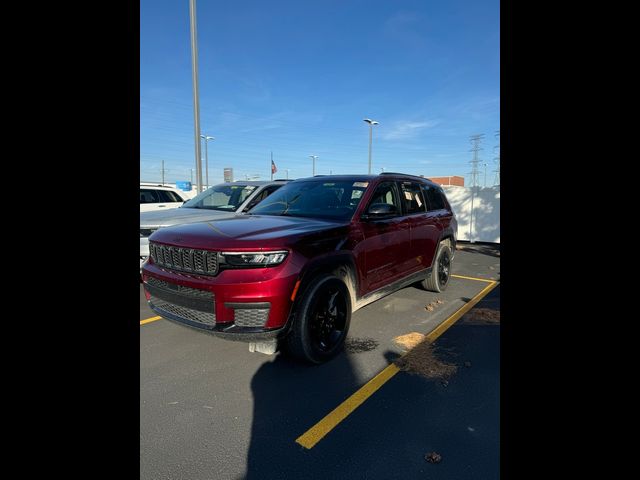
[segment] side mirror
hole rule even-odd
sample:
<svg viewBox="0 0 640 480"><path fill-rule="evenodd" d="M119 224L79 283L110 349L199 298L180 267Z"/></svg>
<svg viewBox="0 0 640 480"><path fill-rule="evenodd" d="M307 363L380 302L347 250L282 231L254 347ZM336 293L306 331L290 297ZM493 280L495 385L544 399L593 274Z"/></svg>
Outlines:
<svg viewBox="0 0 640 480"><path fill-rule="evenodd" d="M398 210L396 206L391 204L383 203L376 203L371 205L365 215L362 216L363 219L368 219L372 220L390 217L398 215Z"/></svg>

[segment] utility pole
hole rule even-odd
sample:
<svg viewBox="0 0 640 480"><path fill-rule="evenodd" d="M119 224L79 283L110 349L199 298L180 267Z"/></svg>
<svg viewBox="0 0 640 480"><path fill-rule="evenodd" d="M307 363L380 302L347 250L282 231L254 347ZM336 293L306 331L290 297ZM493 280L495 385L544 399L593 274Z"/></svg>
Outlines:
<svg viewBox="0 0 640 480"><path fill-rule="evenodd" d="M494 146L494 152L497 148L498 152L498 153L496 157L494 157L494 162L498 164L497 165L496 170L494 170L495 174L494 181L494 186L499 186L500 184L500 145L499 141L500 131L497 131L495 135L496 138L498 142L498 145Z"/></svg>
<svg viewBox="0 0 640 480"><path fill-rule="evenodd" d="M470 140L473 145L472 149L470 151L474 153L473 160L469 162L472 164L472 168L470 185L471 189L471 209L469 227L469 241L473 244L473 232L474 210L474 197L475 189L479 186L478 171L478 165L479 161L478 156L478 152L483 149L480 147L480 143L484 137L484 134L471 135Z"/></svg>
<svg viewBox="0 0 640 480"><path fill-rule="evenodd" d="M488 164L487 163L483 163L484 169L484 185L485 189L487 185L486 183L487 167Z"/></svg>
<svg viewBox="0 0 640 480"><path fill-rule="evenodd" d="M209 188L208 173L208 141L213 139L214 141L215 137L201 134L200 136L205 142L205 172L206 188Z"/></svg>
<svg viewBox="0 0 640 480"><path fill-rule="evenodd" d="M164 160L162 160L162 183L163 187L165 183L165 173L164 164Z"/></svg>
<svg viewBox="0 0 640 480"><path fill-rule="evenodd" d="M289 170L291 169L285 169L286 173L286 178L288 181L289 177Z"/></svg>
<svg viewBox="0 0 640 480"><path fill-rule="evenodd" d="M196 5L196 0L189 0L190 12L190 27L192 62L193 95L194 107L194 125L195 147L196 176L197 190L199 194L202 190L202 164L200 138L200 120L199 101L198 78L198 61L197 38Z"/></svg>
<svg viewBox="0 0 640 480"><path fill-rule="evenodd" d="M369 151L368 170L368 174L371 175L372 161L372 134L373 126L375 125L379 125L379 122L376 121L371 119L364 119L365 122L369 124L370 128L369 145Z"/></svg>

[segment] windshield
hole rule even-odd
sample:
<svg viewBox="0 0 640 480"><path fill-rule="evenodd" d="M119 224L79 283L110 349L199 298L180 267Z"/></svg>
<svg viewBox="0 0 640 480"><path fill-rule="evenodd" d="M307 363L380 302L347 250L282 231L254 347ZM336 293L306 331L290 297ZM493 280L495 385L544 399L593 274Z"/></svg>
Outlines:
<svg viewBox="0 0 640 480"><path fill-rule="evenodd" d="M352 217L369 182L337 181L297 181L285 185L254 208L250 210L250 214L271 215L280 215L302 217L348 220Z"/></svg>
<svg viewBox="0 0 640 480"><path fill-rule="evenodd" d="M220 184L212 187L201 193L192 199L184 203L180 208L190 208L207 209L223 211L235 211L251 194L258 187L249 185L232 185Z"/></svg>

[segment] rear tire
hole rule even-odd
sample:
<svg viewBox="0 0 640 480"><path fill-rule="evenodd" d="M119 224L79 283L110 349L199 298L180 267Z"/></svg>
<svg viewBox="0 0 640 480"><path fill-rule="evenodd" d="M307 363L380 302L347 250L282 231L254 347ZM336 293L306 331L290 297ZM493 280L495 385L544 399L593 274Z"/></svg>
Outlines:
<svg viewBox="0 0 640 480"><path fill-rule="evenodd" d="M448 245L448 242L443 241L439 245L433 264L432 270L429 277L422 281L421 285L426 290L439 293L445 290L449 282L451 267L451 260L452 256L451 249Z"/></svg>
<svg viewBox="0 0 640 480"><path fill-rule="evenodd" d="M324 363L339 353L343 346L349 329L351 316L351 299L349 291L345 284L336 275L322 274L312 280L306 289L295 311L291 330L283 342L285 351L297 359L316 364Z"/></svg>

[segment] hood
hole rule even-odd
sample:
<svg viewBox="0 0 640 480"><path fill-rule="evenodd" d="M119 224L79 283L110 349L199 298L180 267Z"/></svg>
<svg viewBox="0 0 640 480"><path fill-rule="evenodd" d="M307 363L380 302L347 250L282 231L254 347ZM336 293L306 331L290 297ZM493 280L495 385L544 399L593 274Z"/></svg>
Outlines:
<svg viewBox="0 0 640 480"><path fill-rule="evenodd" d="M234 217L202 223L195 223L164 228L152 234L148 239L162 243L189 248L219 249L238 248L258 248L278 246L285 246L301 236L311 235L349 225L350 221L339 221L280 216L238 215Z"/></svg>
<svg viewBox="0 0 640 480"><path fill-rule="evenodd" d="M153 211L140 213L140 228L156 228L189 223L200 222L235 216L235 212L228 212L213 210L180 207L164 211Z"/></svg>

